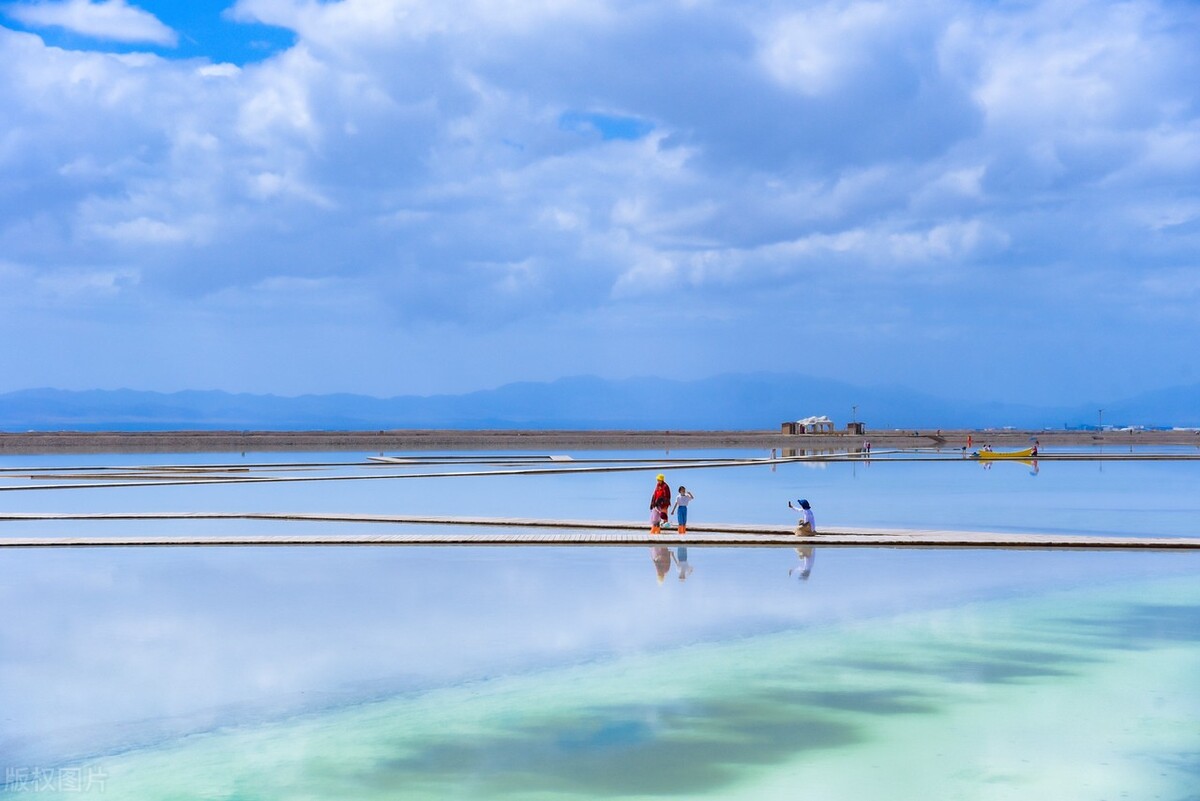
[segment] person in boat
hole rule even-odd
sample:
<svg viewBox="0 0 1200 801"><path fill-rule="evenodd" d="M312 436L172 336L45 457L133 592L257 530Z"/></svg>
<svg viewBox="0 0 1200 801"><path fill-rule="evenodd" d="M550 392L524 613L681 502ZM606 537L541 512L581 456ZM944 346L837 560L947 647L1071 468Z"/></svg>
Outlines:
<svg viewBox="0 0 1200 801"><path fill-rule="evenodd" d="M675 514L678 524L678 534L685 534L688 514L688 504L690 500L694 499L694 495L685 488L682 484L678 489L678 493L669 513Z"/></svg>
<svg viewBox="0 0 1200 801"><path fill-rule="evenodd" d="M668 510L671 504L671 491L669 486L666 482L663 473L656 476L657 482L650 501L651 534L660 534L660 526L668 517Z"/></svg>
<svg viewBox="0 0 1200 801"><path fill-rule="evenodd" d="M809 501L805 499L798 499L798 506L794 506L789 499L788 506L800 514L800 519L797 526L796 535L812 535L817 533L814 516Z"/></svg>
<svg viewBox="0 0 1200 801"><path fill-rule="evenodd" d="M1038 439L1034 439L1033 444L1030 450L1030 455L1034 457L1038 456L1039 446Z"/></svg>

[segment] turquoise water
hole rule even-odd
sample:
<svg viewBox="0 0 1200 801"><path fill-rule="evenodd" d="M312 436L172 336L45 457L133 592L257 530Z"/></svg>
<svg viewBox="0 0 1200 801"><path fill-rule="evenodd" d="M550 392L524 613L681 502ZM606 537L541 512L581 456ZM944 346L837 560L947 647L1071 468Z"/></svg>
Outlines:
<svg viewBox="0 0 1200 801"><path fill-rule="evenodd" d="M0 758L7 793L118 798L796 798L1195 798L1200 777L1200 554L857 549L653 549L643 548L410 548L86 550L0 552ZM693 519L790 523L785 500L803 494L830 523L965 527L1191 534L1197 471L1188 463L1045 463L1034 476L1021 464L874 464L680 471L667 477L695 491ZM0 493L3 510L293 510L479 514L639 519L654 471L630 473ZM119 524L3 524L3 534L123 532Z"/></svg>

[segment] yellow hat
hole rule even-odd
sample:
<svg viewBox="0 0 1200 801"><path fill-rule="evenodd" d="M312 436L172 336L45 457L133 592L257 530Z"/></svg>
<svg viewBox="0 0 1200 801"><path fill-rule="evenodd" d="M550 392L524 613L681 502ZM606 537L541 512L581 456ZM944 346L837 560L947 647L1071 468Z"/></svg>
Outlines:
<svg viewBox="0 0 1200 801"><path fill-rule="evenodd" d="M665 480L665 476L663 474L658 474L655 479L661 481Z"/></svg>

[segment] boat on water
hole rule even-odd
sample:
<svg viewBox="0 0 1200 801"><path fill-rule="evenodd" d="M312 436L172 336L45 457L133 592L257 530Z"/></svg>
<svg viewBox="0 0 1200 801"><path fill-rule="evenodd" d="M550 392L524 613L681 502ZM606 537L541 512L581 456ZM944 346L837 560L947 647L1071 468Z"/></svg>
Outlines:
<svg viewBox="0 0 1200 801"><path fill-rule="evenodd" d="M1007 459L1029 459L1035 456L1034 448L1031 447L1017 451L1004 451L1006 452L981 450L973 453L972 456L982 460Z"/></svg>

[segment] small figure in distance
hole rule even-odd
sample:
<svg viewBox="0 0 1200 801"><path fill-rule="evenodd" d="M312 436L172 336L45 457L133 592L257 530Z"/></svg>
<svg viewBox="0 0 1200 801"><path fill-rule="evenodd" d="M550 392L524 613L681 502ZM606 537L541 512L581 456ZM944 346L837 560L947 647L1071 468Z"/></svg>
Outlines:
<svg viewBox="0 0 1200 801"><path fill-rule="evenodd" d="M805 499L798 499L799 506L794 506L789 499L788 507L800 513L801 517L796 530L796 534L800 536L811 535L817 534L814 515L812 511L810 503Z"/></svg>
<svg viewBox="0 0 1200 801"><path fill-rule="evenodd" d="M676 514L678 525L678 532L681 536L686 533L686 526L688 514L688 504L690 500L694 499L694 495L687 490L685 486L680 485L678 489L678 494L672 507L669 513Z"/></svg>
<svg viewBox="0 0 1200 801"><path fill-rule="evenodd" d="M1039 444L1037 439L1035 437L1031 450L1031 456L1037 457L1039 450Z"/></svg>

